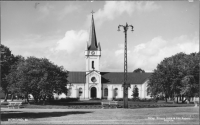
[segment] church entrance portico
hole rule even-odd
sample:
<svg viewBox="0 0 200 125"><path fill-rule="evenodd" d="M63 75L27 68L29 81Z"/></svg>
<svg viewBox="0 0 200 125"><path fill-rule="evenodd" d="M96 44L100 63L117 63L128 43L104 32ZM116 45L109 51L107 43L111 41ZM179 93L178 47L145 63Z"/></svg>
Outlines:
<svg viewBox="0 0 200 125"><path fill-rule="evenodd" d="M96 87L92 87L90 91L91 98L97 98L97 91Z"/></svg>

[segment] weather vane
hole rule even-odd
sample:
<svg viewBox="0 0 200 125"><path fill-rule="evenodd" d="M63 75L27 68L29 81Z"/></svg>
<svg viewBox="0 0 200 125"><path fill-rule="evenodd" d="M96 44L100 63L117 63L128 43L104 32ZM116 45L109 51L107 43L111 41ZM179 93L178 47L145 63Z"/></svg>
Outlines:
<svg viewBox="0 0 200 125"><path fill-rule="evenodd" d="M95 13L92 9L92 12L91 12L93 16L93 13Z"/></svg>

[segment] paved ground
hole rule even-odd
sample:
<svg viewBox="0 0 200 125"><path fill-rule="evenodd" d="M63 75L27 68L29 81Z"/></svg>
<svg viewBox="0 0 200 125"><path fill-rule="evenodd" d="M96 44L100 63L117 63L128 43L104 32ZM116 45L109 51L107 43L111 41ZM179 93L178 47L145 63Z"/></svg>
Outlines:
<svg viewBox="0 0 200 125"><path fill-rule="evenodd" d="M165 108L151 108L129 109L15 109L1 108L1 123L4 124L163 124L181 124L181 125L185 124L189 125L190 124L199 124L199 107L167 107Z"/></svg>

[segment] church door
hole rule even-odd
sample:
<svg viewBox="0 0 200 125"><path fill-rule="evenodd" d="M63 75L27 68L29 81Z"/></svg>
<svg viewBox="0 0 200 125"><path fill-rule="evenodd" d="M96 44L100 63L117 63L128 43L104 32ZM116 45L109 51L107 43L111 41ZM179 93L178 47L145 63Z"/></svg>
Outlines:
<svg viewBox="0 0 200 125"><path fill-rule="evenodd" d="M91 98L96 98L96 96L97 92L95 87L92 87L91 90Z"/></svg>

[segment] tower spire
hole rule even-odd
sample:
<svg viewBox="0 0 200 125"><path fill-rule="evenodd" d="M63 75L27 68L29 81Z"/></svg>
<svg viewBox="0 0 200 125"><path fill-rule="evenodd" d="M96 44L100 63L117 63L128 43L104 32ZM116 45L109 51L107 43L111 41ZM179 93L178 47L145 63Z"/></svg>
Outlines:
<svg viewBox="0 0 200 125"><path fill-rule="evenodd" d="M94 11L92 10L91 14L92 12L92 17L91 26L89 38L89 45L88 50L98 50L97 40L96 36L95 27L93 16Z"/></svg>

